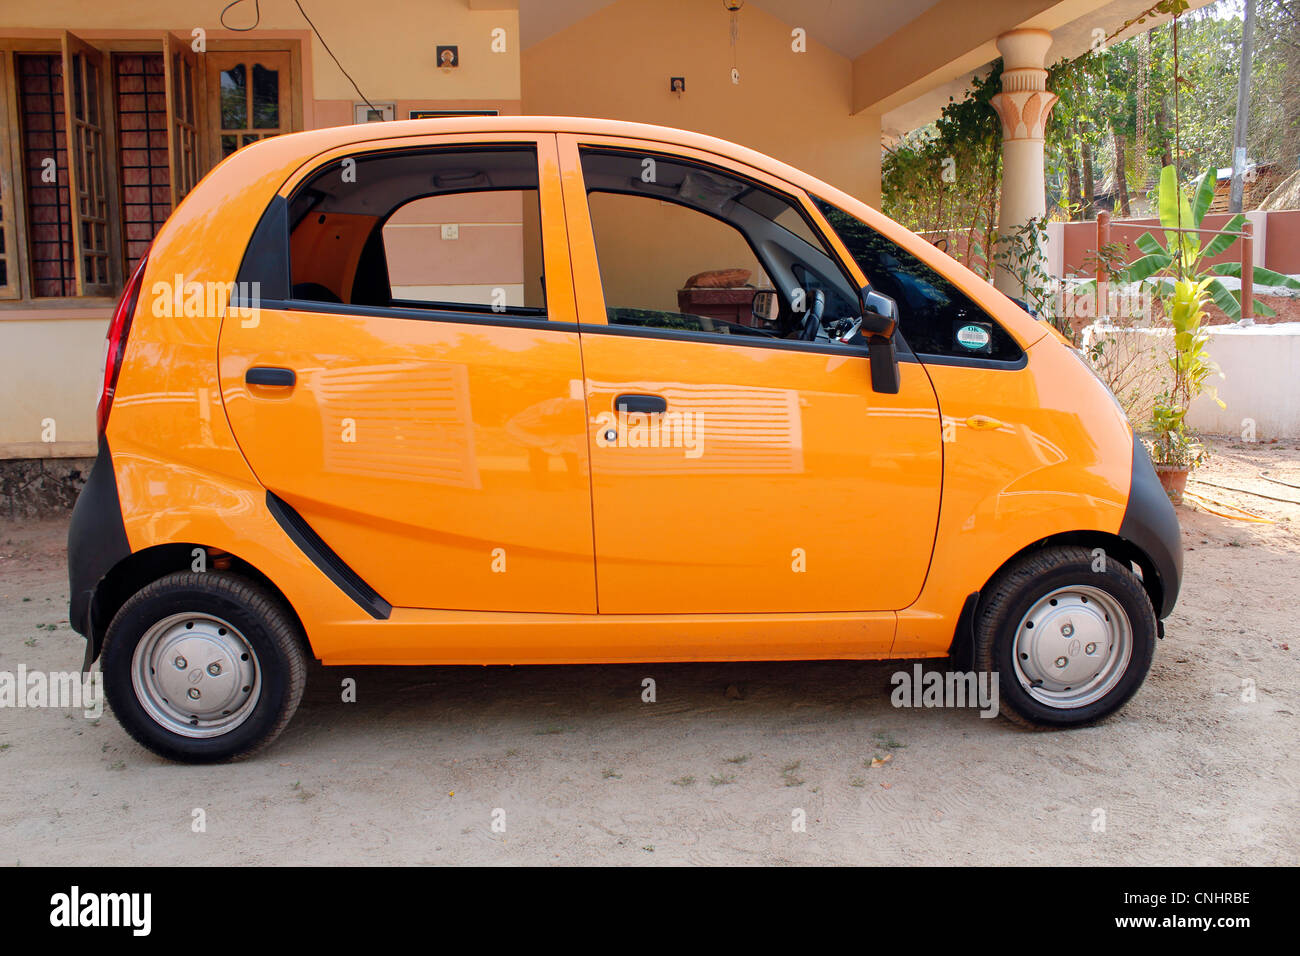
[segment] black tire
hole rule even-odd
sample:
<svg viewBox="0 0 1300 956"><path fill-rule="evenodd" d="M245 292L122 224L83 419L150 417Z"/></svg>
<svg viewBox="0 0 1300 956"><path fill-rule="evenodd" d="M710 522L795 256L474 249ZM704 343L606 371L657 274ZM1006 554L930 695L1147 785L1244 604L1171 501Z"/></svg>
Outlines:
<svg viewBox="0 0 1300 956"><path fill-rule="evenodd" d="M138 743L166 759L188 763L209 763L243 758L266 746L282 732L299 705L306 683L306 657L299 627L280 599L261 586L241 577L218 572L196 573L172 573L146 586L125 603L110 623L101 656L105 696L121 725ZM253 651L253 663L260 671L257 680L249 682L248 698L237 706L248 711L238 725L209 737L192 737L175 731L149 713L133 681L136 648L155 624L186 614L204 615L230 624ZM204 680L204 675L197 672L191 684Z"/></svg>
<svg viewBox="0 0 1300 956"><path fill-rule="evenodd" d="M1105 555L1104 570L1094 570L1094 552L1079 546L1049 547L1028 555L1004 569L983 592L975 632L975 671L998 675L1000 713L1009 720L1027 728L1043 730L1086 725L1101 720L1121 708L1143 683L1151 664L1157 637L1156 614L1140 579L1125 565ZM1044 600L1062 588L1083 587L1103 592L1127 615L1131 648L1126 664L1116 658L1114 683L1097 700L1068 707L1044 702L1018 669L1013 654L1022 620L1041 601L1045 613L1053 613ZM1023 660L1032 660L1026 644L1018 650ZM1033 621L1026 622L1026 635ZM1063 654L1057 661L1070 659Z"/></svg>

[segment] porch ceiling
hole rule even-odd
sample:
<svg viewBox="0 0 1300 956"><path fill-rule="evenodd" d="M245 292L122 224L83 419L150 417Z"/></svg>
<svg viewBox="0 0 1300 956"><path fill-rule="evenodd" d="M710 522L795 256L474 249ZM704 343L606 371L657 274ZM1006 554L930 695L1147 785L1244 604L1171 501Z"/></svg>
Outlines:
<svg viewBox="0 0 1300 956"><path fill-rule="evenodd" d="M832 0L746 0L746 5L751 5L788 24L805 28L811 38L849 59L854 59L943 0L916 0L903 4L895 0L851 0L837 3ZM518 0L521 44L524 49L615 3L619 0ZM700 0L701 4L722 8L722 0Z"/></svg>
<svg viewBox="0 0 1300 956"><path fill-rule="evenodd" d="M745 0L748 4L788 24L805 27L810 37L852 62L852 111L882 114L885 135L915 128L935 118L950 96L961 97L973 75L982 74L999 55L995 42L998 35L1017 28L1038 28L1051 32L1055 42L1048 55L1049 63L1085 52L1098 28L1109 34L1153 4L1154 0L913 0L905 5L895 0L818 0ZM513 0L518 3L522 48L527 48L620 0ZM1131 27L1125 36L1150 29L1158 21L1149 19L1144 25ZM722 0L699 0L700 4L721 8ZM1192 8L1203 6L1212 0L1191 0ZM469 0L479 3L503 0Z"/></svg>

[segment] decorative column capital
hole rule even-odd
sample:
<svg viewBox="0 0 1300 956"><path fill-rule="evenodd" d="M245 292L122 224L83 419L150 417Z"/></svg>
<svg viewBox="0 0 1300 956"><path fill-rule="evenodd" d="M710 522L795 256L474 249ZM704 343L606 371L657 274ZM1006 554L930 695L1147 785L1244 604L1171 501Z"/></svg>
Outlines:
<svg viewBox="0 0 1300 956"><path fill-rule="evenodd" d="M1036 29L1024 29L1007 32L998 37L997 46L1003 57L1002 92L990 99L1002 122L1004 141L1027 140L1044 140L1046 120L1058 98L1047 90L1045 60L1053 41L1052 35L1048 31Z"/></svg>
<svg viewBox="0 0 1300 956"><path fill-rule="evenodd" d="M1043 89L1010 91L1004 86L1004 91L991 98L990 104L1002 120L1003 142L1018 140L1044 140L1046 123L1051 110L1058 100L1057 96ZM1046 72L1040 70L1045 78Z"/></svg>

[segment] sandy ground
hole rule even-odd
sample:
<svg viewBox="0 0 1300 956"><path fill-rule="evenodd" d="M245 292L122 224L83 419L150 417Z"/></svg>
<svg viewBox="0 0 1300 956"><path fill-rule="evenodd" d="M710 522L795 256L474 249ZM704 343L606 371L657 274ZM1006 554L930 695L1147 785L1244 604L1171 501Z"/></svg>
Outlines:
<svg viewBox="0 0 1300 956"><path fill-rule="evenodd" d="M1201 494L1243 505L1277 522L1254 525L1181 508L1187 568L1184 590L1147 683L1125 711L1098 727L1051 734L1028 733L968 711L894 709L888 700L895 663L738 664L504 668L313 668L301 711L274 747L249 763L197 768L167 764L137 746L108 714L97 722L60 710L0 709L0 861L7 864L366 863L815 863L1296 864L1300 859L1299 663L1300 507L1195 484ZM67 625L63 522L0 524L0 671L77 669L84 644ZM1261 470L1300 486L1300 446L1220 444L1201 479L1300 501L1300 489L1262 480ZM358 702L341 703L342 678L358 680ZM641 702L641 680L657 681L658 703ZM1257 701L1242 702L1243 679L1255 681ZM194 810L205 812L206 832L193 832ZM806 833L791 828L797 810L806 813Z"/></svg>

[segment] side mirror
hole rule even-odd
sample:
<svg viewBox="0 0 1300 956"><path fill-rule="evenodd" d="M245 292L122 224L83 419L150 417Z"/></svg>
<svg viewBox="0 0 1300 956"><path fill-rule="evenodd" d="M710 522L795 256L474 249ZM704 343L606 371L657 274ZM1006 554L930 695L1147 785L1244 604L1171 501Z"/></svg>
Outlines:
<svg viewBox="0 0 1300 956"><path fill-rule="evenodd" d="M751 312L754 319L767 323L776 321L779 315L779 299L774 291L757 291L753 296Z"/></svg>
<svg viewBox="0 0 1300 956"><path fill-rule="evenodd" d="M898 323L898 310L896 302L889 296L865 288L861 290L862 319L860 334L867 339L873 391L885 394L896 394L900 391L901 381L896 349L893 339Z"/></svg>

